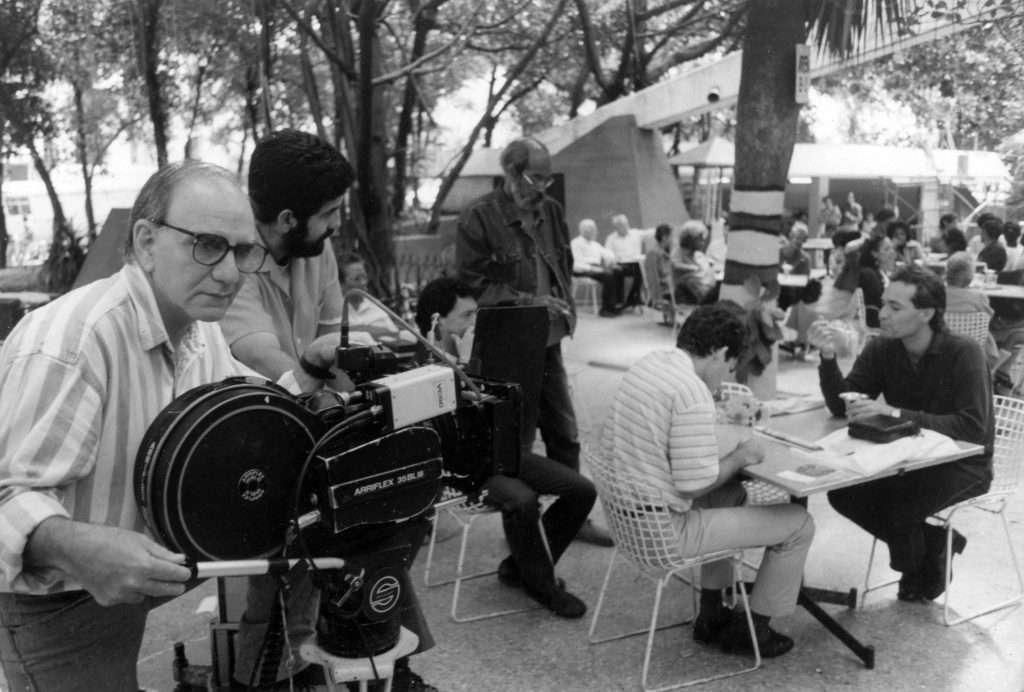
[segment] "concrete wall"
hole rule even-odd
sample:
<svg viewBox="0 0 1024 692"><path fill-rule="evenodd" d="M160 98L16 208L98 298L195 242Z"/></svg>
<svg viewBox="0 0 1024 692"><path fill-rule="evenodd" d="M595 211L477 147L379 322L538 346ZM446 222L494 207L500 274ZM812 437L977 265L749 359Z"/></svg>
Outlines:
<svg viewBox="0 0 1024 692"><path fill-rule="evenodd" d="M582 218L593 218L599 226L599 238L603 239L611 229L611 217L618 213L627 214L633 227L652 228L661 222L679 225L688 218L681 192L669 165L658 133L638 128L634 116L620 116L607 121L553 156L553 168L565 176L566 219L572 233Z"/></svg>

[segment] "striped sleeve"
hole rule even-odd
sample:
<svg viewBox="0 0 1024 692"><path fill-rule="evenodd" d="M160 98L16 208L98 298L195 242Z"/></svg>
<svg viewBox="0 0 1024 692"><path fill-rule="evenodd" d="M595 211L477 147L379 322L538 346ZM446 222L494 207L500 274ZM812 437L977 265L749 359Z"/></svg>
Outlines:
<svg viewBox="0 0 1024 692"><path fill-rule="evenodd" d="M22 555L31 534L42 521L53 516L70 517L69 508L65 507L64 489L91 474L94 467L103 406L99 392L77 366L37 353L11 361L0 376L0 390L21 392L19 397L0 397L0 417L5 423L0 429L0 449L5 450L0 460L0 570L4 590L20 587L37 588L55 579L57 574L47 573L23 574Z"/></svg>
<svg viewBox="0 0 1024 692"><path fill-rule="evenodd" d="M678 393L673 404L669 441L668 455L673 484L681 494L692 494L712 484L717 478L719 471L717 440L714 431L715 412L713 403L707 402L698 403L692 392L684 391Z"/></svg>

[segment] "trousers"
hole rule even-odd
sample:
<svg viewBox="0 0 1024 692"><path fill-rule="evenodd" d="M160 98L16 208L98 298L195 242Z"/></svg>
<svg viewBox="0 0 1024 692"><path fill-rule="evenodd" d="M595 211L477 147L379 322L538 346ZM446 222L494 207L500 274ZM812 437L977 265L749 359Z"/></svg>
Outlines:
<svg viewBox="0 0 1024 692"><path fill-rule="evenodd" d="M813 518L801 505L785 504L757 506L738 506L745 500L745 492L739 482L727 484L695 500L693 507L681 517L680 530L684 554L693 555L727 549L744 549L764 547L765 551L750 598L751 608L756 613L770 617L788 615L794 611L803 576L805 562L814 534ZM701 589L721 589L732 583L732 567L729 561L710 562L702 568Z"/></svg>
<svg viewBox="0 0 1024 692"><path fill-rule="evenodd" d="M86 591L73 591L41 596L6 593L0 594L0 658L11 692L95 692L100 689L115 692L135 692L138 688L136 667L149 610L158 602L149 600L139 604L101 606Z"/></svg>
<svg viewBox="0 0 1024 692"><path fill-rule="evenodd" d="M561 352L560 342L546 348L543 378L539 398L525 397L522 406L521 444L524 457L530 452L539 427L546 452L546 457L578 472L580 465L580 447L576 417L569 390L568 377Z"/></svg>
<svg viewBox="0 0 1024 692"><path fill-rule="evenodd" d="M895 571L912 573L920 570L929 551L929 536L933 528L924 522L932 514L955 503L985 493L991 482L991 469L978 463L952 462L829 492L828 500L836 510L875 537L887 544L890 552L890 566Z"/></svg>
<svg viewBox="0 0 1024 692"><path fill-rule="evenodd" d="M564 552L586 519L596 500L596 490L592 482L566 466L532 453L524 453L520 463L519 477L513 478L497 475L488 479L483 486L487 503L499 508L502 512L503 526L512 556L524 582L539 590L555 584L554 565ZM538 520L540 516L539 495L558 495L557 500L544 512L542 522L552 556L549 560L542 541Z"/></svg>

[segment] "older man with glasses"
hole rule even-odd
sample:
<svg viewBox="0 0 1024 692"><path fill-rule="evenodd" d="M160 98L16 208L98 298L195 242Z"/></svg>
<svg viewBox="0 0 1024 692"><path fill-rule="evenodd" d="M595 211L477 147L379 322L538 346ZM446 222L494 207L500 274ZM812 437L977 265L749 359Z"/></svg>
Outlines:
<svg viewBox="0 0 1024 692"><path fill-rule="evenodd" d="M184 592L191 573L183 555L171 552L149 538L132 490L135 458L143 436L160 411L181 392L248 371L233 359L217 325L242 285L245 273L260 269L266 253L257 236L248 200L229 171L207 164L188 162L165 166L146 182L132 208L125 266L113 276L86 285L31 313L18 324L0 351L0 508L0 656L10 689L36 691L137 690L136 664L149 609ZM329 354L307 351L306 358L321 364Z"/></svg>
<svg viewBox="0 0 1024 692"><path fill-rule="evenodd" d="M546 306L549 319L540 399L523 401L522 442L524 451L530 451L539 426L548 458L578 472L580 449L576 419L561 351L561 340L573 332L576 322L576 312L571 289L572 255L568 229L561 204L544 194L552 179L551 157L546 147L535 138L522 138L513 141L503 150L500 159L504 175L503 185L469 204L457 224L456 259L460 278L480 293L478 300L480 306L503 304ZM606 546L613 544L607 533L587 520L576 539Z"/></svg>

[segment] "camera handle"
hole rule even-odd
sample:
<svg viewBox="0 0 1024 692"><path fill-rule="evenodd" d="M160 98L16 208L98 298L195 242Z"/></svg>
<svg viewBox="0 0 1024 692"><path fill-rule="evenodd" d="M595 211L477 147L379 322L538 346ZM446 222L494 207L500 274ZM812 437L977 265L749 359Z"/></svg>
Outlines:
<svg viewBox="0 0 1024 692"><path fill-rule="evenodd" d="M302 562L312 562L315 568L321 570L330 570L343 569L346 564L345 560L338 558L312 558L311 560L297 559L260 559L225 561L214 561L198 562L188 565L192 571L192 579L204 579L216 577L247 576L254 576L266 574L283 574L288 572L296 565Z"/></svg>

